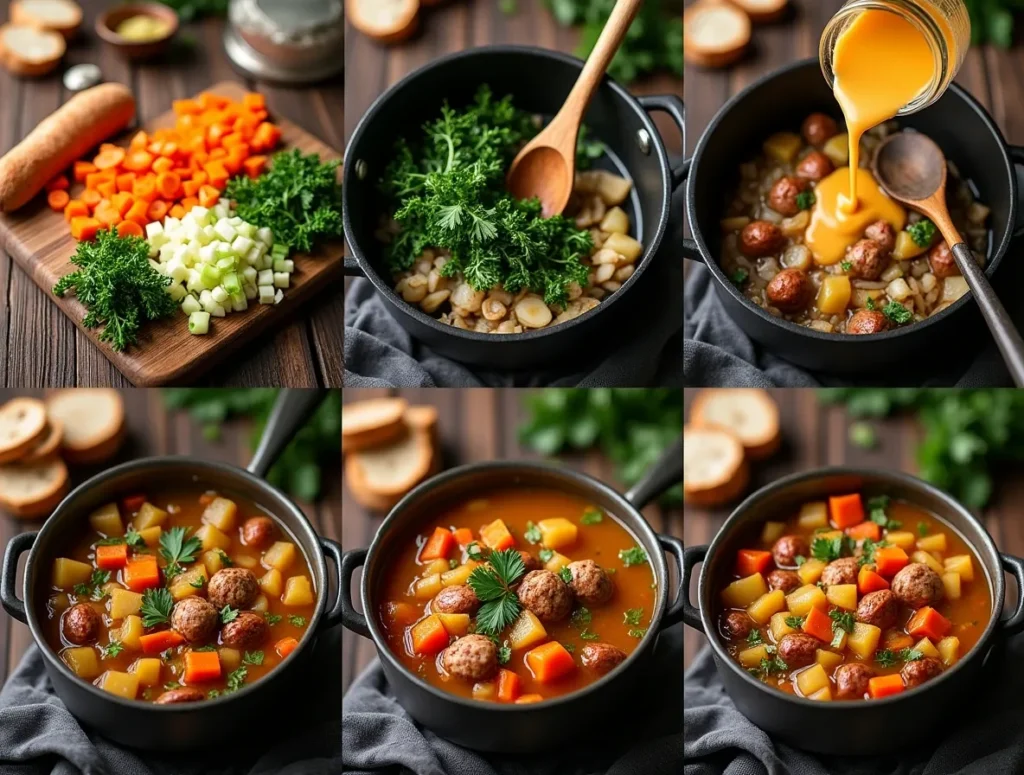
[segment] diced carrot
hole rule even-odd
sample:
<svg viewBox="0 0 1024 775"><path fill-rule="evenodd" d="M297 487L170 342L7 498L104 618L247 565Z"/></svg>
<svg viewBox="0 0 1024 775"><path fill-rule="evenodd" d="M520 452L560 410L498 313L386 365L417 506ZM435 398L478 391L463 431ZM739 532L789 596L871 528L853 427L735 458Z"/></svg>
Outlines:
<svg viewBox="0 0 1024 775"><path fill-rule="evenodd" d="M91 162L78 160L73 163L73 177L76 182L85 182L89 174L97 172L97 168Z"/></svg>
<svg viewBox="0 0 1024 775"><path fill-rule="evenodd" d="M90 241L95 238L96 234L102 225L93 217L79 217L71 218L71 232L73 237L79 241Z"/></svg>
<svg viewBox="0 0 1024 775"><path fill-rule="evenodd" d="M147 218L151 221L162 221L167 214L171 205L166 201L158 199L150 203L147 212Z"/></svg>
<svg viewBox="0 0 1024 775"><path fill-rule="evenodd" d="M527 704L539 702L543 701L544 697L542 695L534 693L534 694L523 695L516 700L515 699L515 704Z"/></svg>
<svg viewBox="0 0 1024 775"><path fill-rule="evenodd" d="M191 180L200 184L201 185L207 183L209 179L209 177L205 170L201 169L194 169Z"/></svg>
<svg viewBox="0 0 1024 775"><path fill-rule="evenodd" d="M895 630L890 630L886 635L884 641L885 648L896 651L911 647L914 643L913 638L903 633L900 633Z"/></svg>
<svg viewBox="0 0 1024 775"><path fill-rule="evenodd" d="M143 172L149 169L153 163L153 155L148 152L143 146L134 150L127 156L122 165L125 170L136 172Z"/></svg>
<svg viewBox="0 0 1024 775"><path fill-rule="evenodd" d="M512 548L515 544L515 540L505 524L501 519L497 519L486 525L482 526L479 530L482 542L489 548L496 551Z"/></svg>
<svg viewBox="0 0 1024 775"><path fill-rule="evenodd" d="M219 679L222 673L219 653L215 651L189 651L185 655L184 683L190 685Z"/></svg>
<svg viewBox="0 0 1024 775"><path fill-rule="evenodd" d="M193 197L198 195L199 191L203 184L198 182L195 180L187 180L182 183L182 189L185 196Z"/></svg>
<svg viewBox="0 0 1024 775"><path fill-rule="evenodd" d="M183 182L192 178L193 172L192 168L186 167L176 167L169 170L174 174L178 175Z"/></svg>
<svg viewBox="0 0 1024 775"><path fill-rule="evenodd" d="M116 186L118 192L132 192L136 178L136 174L132 172L119 174L116 178Z"/></svg>
<svg viewBox="0 0 1024 775"><path fill-rule="evenodd" d="M221 146L228 149L245 144L245 139L240 133L232 132L230 134L224 135L221 139Z"/></svg>
<svg viewBox="0 0 1024 775"><path fill-rule="evenodd" d="M139 200L134 202L124 217L125 220L132 221L143 227L149 223L147 212L148 212L149 203L144 200Z"/></svg>
<svg viewBox="0 0 1024 775"><path fill-rule="evenodd" d="M169 172L160 172L157 177L157 188L162 198L173 200L177 198L181 192L181 179L173 173Z"/></svg>
<svg viewBox="0 0 1024 775"><path fill-rule="evenodd" d="M446 559L452 548L455 542L454 537L450 530L440 527L435 527L434 531L424 544L419 557L420 561L428 561L438 559Z"/></svg>
<svg viewBox="0 0 1024 775"><path fill-rule="evenodd" d="M740 549L737 554L736 572L742 577L746 577L758 573L764 573L773 562L771 551Z"/></svg>
<svg viewBox="0 0 1024 775"><path fill-rule="evenodd" d="M902 677L897 673L880 676L876 676L869 679L869 694L871 698L878 699L902 692L904 688Z"/></svg>
<svg viewBox="0 0 1024 775"><path fill-rule="evenodd" d="M64 208L70 202L70 197L67 191L62 189L57 189L49 192L47 196L47 203L52 210L59 212L63 212Z"/></svg>
<svg viewBox="0 0 1024 775"><path fill-rule="evenodd" d="M183 207L186 212L195 206L199 205L199 200L194 197L185 197L180 201L180 205Z"/></svg>
<svg viewBox="0 0 1024 775"><path fill-rule="evenodd" d="M228 133L221 125L215 125L208 128L206 135L206 144L208 149L215 149L221 146L223 136Z"/></svg>
<svg viewBox="0 0 1024 775"><path fill-rule="evenodd" d="M432 614L411 627L411 639L414 653L425 655L437 653L449 645L449 636L437 614Z"/></svg>
<svg viewBox="0 0 1024 775"><path fill-rule="evenodd" d="M122 499L122 504L129 513L137 512L147 500L146 494L138 494L136 495L128 496Z"/></svg>
<svg viewBox="0 0 1024 775"><path fill-rule="evenodd" d="M88 207L82 200L70 200L64 209L64 216L66 221L70 223L71 219L75 217L87 217L91 214Z"/></svg>
<svg viewBox="0 0 1024 775"><path fill-rule="evenodd" d="M221 161L217 160L211 160L204 168L208 176L210 184L219 189L223 189L227 182L230 176L227 170Z"/></svg>
<svg viewBox="0 0 1024 775"><path fill-rule="evenodd" d="M102 172L90 172L85 177L86 188L91 189L97 189L98 185L106 181L108 178L107 174Z"/></svg>
<svg viewBox="0 0 1024 775"><path fill-rule="evenodd" d="M96 547L95 558L96 564L98 568L106 570L114 570L124 568L128 561L127 543L112 545L102 545Z"/></svg>
<svg viewBox="0 0 1024 775"><path fill-rule="evenodd" d="M802 626L803 631L827 643L831 641L833 636L830 617L818 608L812 607L806 616Z"/></svg>
<svg viewBox="0 0 1024 775"><path fill-rule="evenodd" d="M136 151L140 149L145 149L150 141L146 131L139 131L134 135L129 144L129 148L133 151Z"/></svg>
<svg viewBox="0 0 1024 775"><path fill-rule="evenodd" d="M858 590L862 596L875 591L885 590L889 588L889 583L880 575L866 566L862 566L858 573Z"/></svg>
<svg viewBox="0 0 1024 775"><path fill-rule="evenodd" d="M160 570L155 555L139 555L128 562L123 572L123 582L129 589L138 592L160 585Z"/></svg>
<svg viewBox="0 0 1024 775"><path fill-rule="evenodd" d="M59 175L46 184L45 189L48 193L55 190L66 190L70 187L70 183L68 179L65 175Z"/></svg>
<svg viewBox="0 0 1024 775"><path fill-rule="evenodd" d="M236 175L241 172L245 156L244 154L240 153L238 148L232 148L227 155L222 161L225 168L231 176Z"/></svg>
<svg viewBox="0 0 1024 775"><path fill-rule="evenodd" d="M185 642L185 638L180 634L173 630L166 630L140 636L139 639L142 651L146 654L153 654L162 652L169 648L173 648L180 645Z"/></svg>
<svg viewBox="0 0 1024 775"><path fill-rule="evenodd" d="M499 669L497 695L499 700L505 702L514 702L519 696L521 692L521 679L517 674L509 670L503 669Z"/></svg>
<svg viewBox="0 0 1024 775"><path fill-rule="evenodd" d="M914 637L927 637L934 642L941 640L949 631L952 626L951 622L930 606L926 606L917 610L906 625L907 632Z"/></svg>
<svg viewBox="0 0 1024 775"><path fill-rule="evenodd" d="M276 126L267 122L263 122L257 128L254 134L251 142L251 146L255 151L262 152L272 150L277 144L281 136L281 130Z"/></svg>
<svg viewBox="0 0 1024 775"><path fill-rule="evenodd" d="M173 160L163 156L157 157L151 165L151 169L158 174L170 171L173 168L174 164Z"/></svg>
<svg viewBox="0 0 1024 775"><path fill-rule="evenodd" d="M416 606L409 603L391 601L386 606L386 610L389 620L402 626L406 626L412 624L420 618L420 609Z"/></svg>
<svg viewBox="0 0 1024 775"><path fill-rule="evenodd" d="M174 112L179 115L192 114L198 114L202 112L201 108L194 100L188 99L181 100L174 100L172 103L172 107Z"/></svg>
<svg viewBox="0 0 1024 775"><path fill-rule="evenodd" d="M243 169L249 177L254 179L260 176L263 172L266 166L267 156L257 155L248 157L243 163Z"/></svg>
<svg viewBox="0 0 1024 775"><path fill-rule="evenodd" d="M460 547L464 547L473 542L474 540L472 531L468 528L458 528L452 533L457 543Z"/></svg>
<svg viewBox="0 0 1024 775"><path fill-rule="evenodd" d="M114 168L120 165L124 160L126 155L124 149L116 146L110 146L105 148L94 158L93 162L99 170L105 170Z"/></svg>
<svg viewBox="0 0 1024 775"><path fill-rule="evenodd" d="M181 204L175 204L169 212L169 215L176 218L182 218L186 215L186 211Z"/></svg>
<svg viewBox="0 0 1024 775"><path fill-rule="evenodd" d="M212 149L209 153L209 157L211 161L215 160L219 160L227 157L227 150L220 147Z"/></svg>
<svg viewBox="0 0 1024 775"><path fill-rule="evenodd" d="M833 525L837 528L842 529L848 528L863 522L865 517L859 492L846 495L829 497L829 509Z"/></svg>
<svg viewBox="0 0 1024 775"><path fill-rule="evenodd" d="M220 197L220 191L209 185L205 185L200 188L198 199L200 205L204 207L211 207L217 203Z"/></svg>
<svg viewBox="0 0 1024 775"><path fill-rule="evenodd" d="M105 205L106 199L94 210L94 217L100 224L109 228L115 226L123 220L119 212L108 201Z"/></svg>
<svg viewBox="0 0 1024 775"><path fill-rule="evenodd" d="M274 644L275 651L280 657L285 658L291 654L296 649L299 644L298 640L293 637L285 637Z"/></svg>
<svg viewBox="0 0 1024 775"><path fill-rule="evenodd" d="M120 237L132 236L143 237L145 233L143 227L134 221L124 220L117 225L116 230Z"/></svg>
<svg viewBox="0 0 1024 775"><path fill-rule="evenodd" d="M102 195L94 189L86 189L81 194L80 199L85 205L91 209L94 209L102 199Z"/></svg>
<svg viewBox="0 0 1024 775"><path fill-rule="evenodd" d="M115 193L111 199L111 204L123 218L126 215L134 201L132 194L124 191L120 191Z"/></svg>
<svg viewBox="0 0 1024 775"><path fill-rule="evenodd" d="M890 578L909 563L909 559L906 553L902 548L895 546L877 548L874 553L874 557L877 573L883 577Z"/></svg>
<svg viewBox="0 0 1024 775"><path fill-rule="evenodd" d="M256 109L263 109L265 106L265 97L262 93L250 92L243 97L242 103L244 107L251 110Z"/></svg>
<svg viewBox="0 0 1024 775"><path fill-rule="evenodd" d="M146 176L141 178L137 179L133 187L133 193L136 199L148 202L151 202L159 198L159 193L156 188L155 176Z"/></svg>
<svg viewBox="0 0 1024 775"><path fill-rule="evenodd" d="M96 190L105 198L110 199L116 192L116 185L114 181L107 181L99 183L96 187Z"/></svg>
<svg viewBox="0 0 1024 775"><path fill-rule="evenodd" d="M875 542L879 541L881 537L881 528L879 524L875 522L866 520L845 530L847 536L855 540L868 539Z"/></svg>
<svg viewBox="0 0 1024 775"><path fill-rule="evenodd" d="M543 683L548 683L556 680L574 671L576 667L572 657L559 641L550 641L529 651L525 654L525 661L535 679Z"/></svg>

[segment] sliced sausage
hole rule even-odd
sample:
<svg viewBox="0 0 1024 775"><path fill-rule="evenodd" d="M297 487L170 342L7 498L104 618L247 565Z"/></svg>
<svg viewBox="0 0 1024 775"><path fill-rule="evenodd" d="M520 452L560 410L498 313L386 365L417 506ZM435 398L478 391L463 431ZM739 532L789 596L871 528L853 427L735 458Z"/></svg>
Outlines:
<svg viewBox="0 0 1024 775"><path fill-rule="evenodd" d="M593 670L600 674L604 674L612 670L627 658L627 653L609 643L589 643L581 650L581 661L584 666Z"/></svg>
<svg viewBox="0 0 1024 775"><path fill-rule="evenodd" d="M579 602L584 605L591 606L601 605L610 599L614 591L614 587L610 577L604 569L591 559L572 562L567 566L572 576L569 586Z"/></svg>
<svg viewBox="0 0 1024 775"><path fill-rule="evenodd" d="M896 234L894 229L891 224L884 220L878 220L869 225L865 230L864 234L865 238L877 242L885 253L891 253L895 246L896 240Z"/></svg>
<svg viewBox="0 0 1024 775"><path fill-rule="evenodd" d="M516 594L523 606L532 612L543 622L557 622L568 616L572 607L573 595L569 587L555 574L547 570L537 570L526 574Z"/></svg>
<svg viewBox="0 0 1024 775"><path fill-rule="evenodd" d="M859 602L856 611L856 619L862 623L874 625L883 631L895 625L899 614L899 604L892 592L888 590L880 590L864 595Z"/></svg>
<svg viewBox="0 0 1024 775"><path fill-rule="evenodd" d="M243 524L242 531L242 537L245 545L259 548L268 544L273 540L276 530L275 526L272 520L266 517L252 517Z"/></svg>
<svg viewBox="0 0 1024 775"><path fill-rule="evenodd" d="M777 565L781 566L796 567L796 556L809 557L809 544L805 537L797 535L787 535L779 538L775 543L772 550L773 557Z"/></svg>
<svg viewBox="0 0 1024 775"><path fill-rule="evenodd" d="M781 271L773 277L766 288L766 296L772 305L785 312L797 312L805 308L810 302L813 296L814 290L813 284L809 276L803 270L792 268Z"/></svg>
<svg viewBox="0 0 1024 775"><path fill-rule="evenodd" d="M857 577L859 570L859 564L857 559L852 557L847 557L835 560L826 565L822 573L821 582L828 586L832 585L849 584L856 583Z"/></svg>
<svg viewBox="0 0 1024 775"><path fill-rule="evenodd" d="M762 257L778 253L782 250L786 243L786 237L778 226L767 221L755 220L745 226L740 234L739 243L740 250L745 256L753 258Z"/></svg>
<svg viewBox="0 0 1024 775"><path fill-rule="evenodd" d="M899 601L912 608L916 609L933 604L941 599L943 595L943 586L941 578L934 570L921 563L910 563L899 571L893 578L891 584L891 591Z"/></svg>
<svg viewBox="0 0 1024 775"><path fill-rule="evenodd" d="M834 673L834 678L836 686L836 699L863 699L868 691L870 679L875 676L875 672L870 666L860 663L847 663L839 666Z"/></svg>
<svg viewBox="0 0 1024 775"><path fill-rule="evenodd" d="M240 610L249 608L258 596L260 591L257 579L251 571L245 568L230 567L219 570L210 578L207 588L207 593L209 601L218 611L227 606Z"/></svg>
<svg viewBox="0 0 1024 775"><path fill-rule="evenodd" d="M808 189L809 183L806 179L794 176L782 176L774 183L768 194L768 203L771 208L782 215L789 217L794 216L802 210L798 201L799 195Z"/></svg>
<svg viewBox="0 0 1024 775"><path fill-rule="evenodd" d="M102 619L99 613L91 606L85 603L78 603L67 610L64 614L62 620L62 631L66 640L77 645L81 645L96 641L102 626Z"/></svg>
<svg viewBox="0 0 1024 775"><path fill-rule="evenodd" d="M800 578L795 571L776 569L769 573L766 580L770 589L774 590L778 589L788 593L802 585Z"/></svg>
<svg viewBox="0 0 1024 775"><path fill-rule="evenodd" d="M452 585L441 590L433 599L431 603L431 610L436 613L458 613L475 614L481 603L473 589L467 585Z"/></svg>
<svg viewBox="0 0 1024 775"><path fill-rule="evenodd" d="M889 255L882 247L880 243L870 239L861 239L850 248L846 255L846 260L852 265L848 273L850 277L868 280L878 280L890 262Z"/></svg>
<svg viewBox="0 0 1024 775"><path fill-rule="evenodd" d="M173 704L200 701L206 698L206 693L195 687L181 687L163 692L155 701L156 704Z"/></svg>
<svg viewBox="0 0 1024 775"><path fill-rule="evenodd" d="M941 279L962 274L952 253L947 243L943 241L935 245L929 250L927 255L929 264L934 275Z"/></svg>
<svg viewBox="0 0 1024 775"><path fill-rule="evenodd" d="M224 645L245 650L252 650L262 645L267 639L269 632L269 627L264 617L252 612L246 611L240 613L234 620L225 624L221 632L221 639Z"/></svg>
<svg viewBox="0 0 1024 775"><path fill-rule="evenodd" d="M861 309L854 313L847 322L846 332L850 334L870 334L879 333L888 330L889 326L888 318L881 312L876 310Z"/></svg>
<svg viewBox="0 0 1024 775"><path fill-rule="evenodd" d="M943 672L943 664L939 659L932 657L924 657L924 658L906 663L900 672L905 685L909 688L917 686L939 675Z"/></svg>
<svg viewBox="0 0 1024 775"><path fill-rule="evenodd" d="M726 614L722 620L722 628L725 634L730 637L739 639L743 639L747 637L755 625L746 612L742 611L733 611Z"/></svg>
<svg viewBox="0 0 1024 775"><path fill-rule="evenodd" d="M803 633L793 633L783 636L778 645L778 655L786 663L789 668L803 667L815 661L816 652L820 645L820 641L813 636Z"/></svg>
<svg viewBox="0 0 1024 775"><path fill-rule="evenodd" d="M216 632L219 622L218 610L207 600L196 596L189 596L177 602L172 610L171 621L172 628L182 635L189 643L200 643L211 639Z"/></svg>
<svg viewBox="0 0 1024 775"><path fill-rule="evenodd" d="M818 113L811 113L803 123L801 132L806 142L812 145L820 146L838 133L838 126L836 121L826 114Z"/></svg>
<svg viewBox="0 0 1024 775"><path fill-rule="evenodd" d="M820 151L812 151L799 162L796 168L796 174L802 178L814 181L819 181L829 175L834 171L834 166L830 158Z"/></svg>
<svg viewBox="0 0 1024 775"><path fill-rule="evenodd" d="M443 666L451 675L470 681L483 681L491 677L497 672L498 664L497 646L484 635L470 634L460 638L445 649L442 659Z"/></svg>

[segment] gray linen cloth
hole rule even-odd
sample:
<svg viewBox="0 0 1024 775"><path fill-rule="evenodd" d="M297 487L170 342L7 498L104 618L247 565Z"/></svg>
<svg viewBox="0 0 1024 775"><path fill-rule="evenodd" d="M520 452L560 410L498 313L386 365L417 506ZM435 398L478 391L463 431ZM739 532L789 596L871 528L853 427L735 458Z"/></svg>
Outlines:
<svg viewBox="0 0 1024 775"><path fill-rule="evenodd" d="M894 755L879 757L840 757L815 755L776 741L741 714L725 692L708 647L702 649L685 675L685 775L1010 775L1024 772L1024 672L1019 667L1024 657L1024 637L1017 636L997 659L986 667L984 679L962 706L952 708L956 721L936 734L934 743Z"/></svg>
<svg viewBox="0 0 1024 775"><path fill-rule="evenodd" d="M340 696L340 627L321 635L313 659L315 685L322 690L304 696L304 711L288 711L293 730L287 735L264 729L255 729L247 740L225 740L223 746L216 750L187 755L159 754L127 749L80 725L54 693L44 669L43 659L36 645L31 646L0 692L0 775L341 775Z"/></svg>
<svg viewBox="0 0 1024 775"><path fill-rule="evenodd" d="M637 698L628 705L606 710L622 719L621 733L608 740L583 742L567 739L565 746L544 755L520 756L480 753L461 748L420 727L393 698L377 659L353 683L343 702L343 759L345 775L558 775L678 775L682 770L682 625L667 629L659 638L649 674L638 679Z"/></svg>

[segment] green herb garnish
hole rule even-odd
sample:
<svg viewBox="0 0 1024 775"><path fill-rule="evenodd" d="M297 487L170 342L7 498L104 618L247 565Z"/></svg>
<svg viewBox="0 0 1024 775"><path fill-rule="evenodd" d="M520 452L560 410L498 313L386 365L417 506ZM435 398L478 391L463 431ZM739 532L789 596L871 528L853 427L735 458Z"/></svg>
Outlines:
<svg viewBox="0 0 1024 775"><path fill-rule="evenodd" d="M232 693L240 689L244 683L247 677L247 667L243 665L227 675L225 693Z"/></svg>
<svg viewBox="0 0 1024 775"><path fill-rule="evenodd" d="M936 227L929 219L923 219L913 224L909 225L906 229L915 244L919 247L926 248L930 246L936 233Z"/></svg>
<svg viewBox="0 0 1024 775"><path fill-rule="evenodd" d="M594 507L588 507L584 512L580 520L581 524L588 525L600 524L603 520L603 513L598 509Z"/></svg>
<svg viewBox="0 0 1024 775"><path fill-rule="evenodd" d="M168 622L174 606L174 601L168 589L162 587L147 589L143 594L140 611L144 627L150 628Z"/></svg>
<svg viewBox="0 0 1024 775"><path fill-rule="evenodd" d="M842 645L844 633L849 633L853 631L855 620L853 612L837 609L833 609L829 612L829 616L832 621L832 629L834 634L831 644L833 648L838 648Z"/></svg>
<svg viewBox="0 0 1024 775"><path fill-rule="evenodd" d="M281 615L274 614L267 612L264 613L264 617L267 622L269 626L273 626L281 621L282 617Z"/></svg>
<svg viewBox="0 0 1024 775"><path fill-rule="evenodd" d="M189 582L190 586L197 589L202 589L206 581L205 577L201 576L196 579Z"/></svg>
<svg viewBox="0 0 1024 775"><path fill-rule="evenodd" d="M624 613L624 623L635 626L640 624L644 608L632 608L626 610Z"/></svg>
<svg viewBox="0 0 1024 775"><path fill-rule="evenodd" d="M226 624L236 620L240 612L236 609L234 609L229 605L225 605L220 612L220 618L222 623Z"/></svg>
<svg viewBox="0 0 1024 775"><path fill-rule="evenodd" d="M588 629L584 629L579 633L579 637L584 640L598 640L600 636L596 633L591 631Z"/></svg>
<svg viewBox="0 0 1024 775"><path fill-rule="evenodd" d="M634 546L629 549L619 551L618 555L620 559L626 567L630 567L636 565L647 563L647 556L643 549L638 546Z"/></svg>
<svg viewBox="0 0 1024 775"><path fill-rule="evenodd" d="M187 528L178 526L161 533L159 554L169 563L164 569L165 575L169 578L181 573L183 564L195 561L195 554L203 548L200 539L194 535L186 539Z"/></svg>
<svg viewBox="0 0 1024 775"><path fill-rule="evenodd" d="M527 530L524 533L524 537L529 543L534 544L540 543L543 537L539 527L531 521L527 521Z"/></svg>
<svg viewBox="0 0 1024 775"><path fill-rule="evenodd" d="M109 581L111 575L109 571L103 570L93 570L88 582L74 585L73 590L76 595L89 598L96 601L103 599L107 594L100 588Z"/></svg>
<svg viewBox="0 0 1024 775"><path fill-rule="evenodd" d="M291 615L288 617L290 624L296 627L303 627L306 625L306 621L305 617L297 615Z"/></svg>
<svg viewBox="0 0 1024 775"><path fill-rule="evenodd" d="M913 313L909 310L904 305L894 301L889 301L882 309L883 314L894 323L901 325L911 322L913 318Z"/></svg>
<svg viewBox="0 0 1024 775"><path fill-rule="evenodd" d="M498 647L498 662L503 665L508 663L510 660L512 651L506 640L502 645Z"/></svg>
<svg viewBox="0 0 1024 775"><path fill-rule="evenodd" d="M746 640L749 645L753 646L758 645L764 642L760 630L756 629L752 629L749 633Z"/></svg>
<svg viewBox="0 0 1024 775"><path fill-rule="evenodd" d="M630 628L627 633L630 637L641 639L645 636L647 632L647 628Z"/></svg>
<svg viewBox="0 0 1024 775"><path fill-rule="evenodd" d="M547 548L543 548L539 550L539 558L542 563L546 563L553 557L555 553L553 550Z"/></svg>
<svg viewBox="0 0 1024 775"><path fill-rule="evenodd" d="M488 564L475 568L469 577L468 583L482 604L476 615L476 629L482 634L495 636L502 630L513 623L521 611L521 606L517 596L511 587L525 572L525 565L519 552L514 549L491 552Z"/></svg>
<svg viewBox="0 0 1024 775"><path fill-rule="evenodd" d="M887 514L887 510L891 503L891 497L884 495L880 495L868 499L866 504L869 511L869 519L884 528L890 530L896 530L903 524L899 521L890 519Z"/></svg>
<svg viewBox="0 0 1024 775"><path fill-rule="evenodd" d="M263 664L264 658L264 652L262 650L249 652L249 651L244 652L242 660L243 664L256 665L258 666Z"/></svg>
<svg viewBox="0 0 1024 775"><path fill-rule="evenodd" d="M557 574L562 581L567 584L571 583L573 578L572 573L567 566L564 566L558 570Z"/></svg>
<svg viewBox="0 0 1024 775"><path fill-rule="evenodd" d="M833 538L815 537L812 541L811 552L813 557L826 563L833 561L851 553L852 551L852 541L846 536L838 536Z"/></svg>
<svg viewBox="0 0 1024 775"><path fill-rule="evenodd" d="M796 197L796 203L800 210L807 210L814 206L816 202L816 197L813 191L808 190L799 193Z"/></svg>
<svg viewBox="0 0 1024 775"><path fill-rule="evenodd" d="M737 268L729 277L730 281L741 288L749 279L749 274L747 270L742 268Z"/></svg>
<svg viewBox="0 0 1024 775"><path fill-rule="evenodd" d="M101 653L101 659L114 658L123 651L124 647L122 643L118 641L111 641L108 645L104 646L102 645L98 646Z"/></svg>
<svg viewBox="0 0 1024 775"><path fill-rule="evenodd" d="M850 272L853 267L852 262L847 260L843 260L839 263L844 272Z"/></svg>
<svg viewBox="0 0 1024 775"><path fill-rule="evenodd" d="M800 629L804 623L805 617L792 615L785 617L784 621L786 625L792 628L796 629Z"/></svg>
<svg viewBox="0 0 1024 775"><path fill-rule="evenodd" d="M919 537L926 537L929 531L928 525L924 522L917 522L917 530Z"/></svg>

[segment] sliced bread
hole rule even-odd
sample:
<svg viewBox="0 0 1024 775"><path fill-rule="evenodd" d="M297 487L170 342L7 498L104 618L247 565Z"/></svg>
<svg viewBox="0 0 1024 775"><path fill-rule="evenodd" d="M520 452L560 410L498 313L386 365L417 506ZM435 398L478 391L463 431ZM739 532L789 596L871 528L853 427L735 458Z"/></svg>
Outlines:
<svg viewBox="0 0 1024 775"><path fill-rule="evenodd" d="M742 444L730 431L717 427L697 427L689 425L684 428L684 500L688 505L702 507L716 507L734 500L743 493L749 482L749 467L745 457Z"/></svg>
<svg viewBox="0 0 1024 775"><path fill-rule="evenodd" d="M359 451L346 457L346 473L367 490L384 497L403 495L415 486L430 472L434 457L434 447L428 434L409 429L401 438L386 445Z"/></svg>
<svg viewBox="0 0 1024 775"><path fill-rule="evenodd" d="M0 61L6 69L16 75L33 77L45 75L57 68L66 50L65 38L58 33L26 25L6 24L0 27Z"/></svg>
<svg viewBox="0 0 1024 775"><path fill-rule="evenodd" d="M416 32L419 20L420 0L346 0L346 16L355 28L364 34L382 43L392 44L406 40Z"/></svg>
<svg viewBox="0 0 1024 775"><path fill-rule="evenodd" d="M81 7L71 0L13 0L10 9L10 19L14 24L33 27L61 34L66 40L74 37L82 22L83 15Z"/></svg>
<svg viewBox="0 0 1024 775"><path fill-rule="evenodd" d="M59 390L49 395L46 402L48 415L62 424L64 431L61 448L66 461L75 464L87 464L104 462L116 454L124 438L124 409L120 394L112 389L79 389Z"/></svg>
<svg viewBox="0 0 1024 775"><path fill-rule="evenodd" d="M37 399L20 397L11 400L0 407L0 464L16 460L26 455L47 432L45 404Z"/></svg>
<svg viewBox="0 0 1024 775"><path fill-rule="evenodd" d="M63 425L58 419L48 419L46 426L46 432L38 439L36 443L18 462L24 464L37 462L58 453L63 437Z"/></svg>
<svg viewBox="0 0 1024 775"><path fill-rule="evenodd" d="M695 397L690 414L690 424L702 427L720 427L730 430L741 442L749 459L758 460L773 454L781 444L781 434L778 407L769 393L761 389L734 388L730 389L704 389Z"/></svg>
<svg viewBox="0 0 1024 775"><path fill-rule="evenodd" d="M684 58L690 63L709 68L725 67L743 57L751 38L751 26L749 16L738 8L728 3L703 0L684 9Z"/></svg>
<svg viewBox="0 0 1024 775"><path fill-rule="evenodd" d="M407 400L399 398L378 398L344 404L342 410L342 434L343 452L348 453L386 444L402 436L406 430L403 418L408 407Z"/></svg>
<svg viewBox="0 0 1024 775"><path fill-rule="evenodd" d="M67 468L62 459L56 456L51 457L32 463L15 463L0 465L0 505L4 510L17 517L29 519L48 516L68 492L70 482Z"/></svg>
<svg viewBox="0 0 1024 775"><path fill-rule="evenodd" d="M789 9L789 0L729 0L746 13L753 23L760 24L774 22L784 17Z"/></svg>

